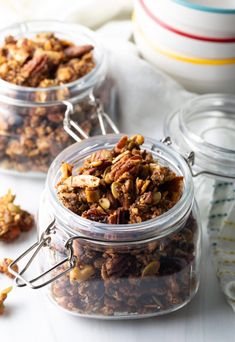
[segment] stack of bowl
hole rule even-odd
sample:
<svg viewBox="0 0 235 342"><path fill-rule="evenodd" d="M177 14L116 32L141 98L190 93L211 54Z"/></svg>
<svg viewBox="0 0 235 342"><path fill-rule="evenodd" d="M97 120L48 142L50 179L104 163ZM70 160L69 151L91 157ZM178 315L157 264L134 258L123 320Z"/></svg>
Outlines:
<svg viewBox="0 0 235 342"><path fill-rule="evenodd" d="M172 76L190 91L201 92L226 92L235 93L235 0L135 0L135 11L133 16L134 34L137 45L143 57L154 65Z"/></svg>

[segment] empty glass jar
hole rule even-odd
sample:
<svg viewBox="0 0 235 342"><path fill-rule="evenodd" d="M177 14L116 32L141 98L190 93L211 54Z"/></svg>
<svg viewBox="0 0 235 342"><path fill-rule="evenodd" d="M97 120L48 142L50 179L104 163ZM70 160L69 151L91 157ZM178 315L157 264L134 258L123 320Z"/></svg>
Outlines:
<svg viewBox="0 0 235 342"><path fill-rule="evenodd" d="M195 182L195 193L203 222L203 229L207 231L209 237L212 255L216 273L219 279L220 285L229 303L233 305L235 298L234 290L235 278L235 258L234 254L235 242L234 236L235 218L235 103L235 95L213 94L200 96L194 98L170 115L166 122L165 129L165 133L171 137L173 148L180 150L182 154L187 155L190 150L191 167Z"/></svg>
<svg viewBox="0 0 235 342"><path fill-rule="evenodd" d="M224 199L224 214L226 211L225 207L231 205L234 194L235 166L235 95L213 94L211 95L204 95L195 97L170 115L165 122L165 135L170 136L173 148L183 155L189 156L190 151L191 167L195 184L195 190L197 201L201 210L202 215L206 220L210 215L211 205L214 200Z"/></svg>

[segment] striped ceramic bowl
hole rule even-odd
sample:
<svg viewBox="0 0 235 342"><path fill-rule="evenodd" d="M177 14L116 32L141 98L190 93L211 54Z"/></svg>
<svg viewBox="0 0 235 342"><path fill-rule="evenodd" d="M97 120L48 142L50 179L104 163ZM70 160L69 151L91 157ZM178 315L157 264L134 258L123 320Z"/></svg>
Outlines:
<svg viewBox="0 0 235 342"><path fill-rule="evenodd" d="M179 30L185 31L193 35L207 37L207 38L226 39L235 38L235 4L234 0L144 0L145 5L150 8L153 14L162 18L162 20L168 23L171 23L173 27Z"/></svg>
<svg viewBox="0 0 235 342"><path fill-rule="evenodd" d="M193 35L187 31L179 31L171 22L167 21L158 14L153 11L150 0L136 0L135 5L135 13L133 17L133 25L135 38L140 51L146 60L169 74L175 78L189 90L199 92L235 92L235 39L230 38L225 40L220 37L201 37ZM154 5L162 0L154 0ZM172 4L173 1L163 0Z"/></svg>

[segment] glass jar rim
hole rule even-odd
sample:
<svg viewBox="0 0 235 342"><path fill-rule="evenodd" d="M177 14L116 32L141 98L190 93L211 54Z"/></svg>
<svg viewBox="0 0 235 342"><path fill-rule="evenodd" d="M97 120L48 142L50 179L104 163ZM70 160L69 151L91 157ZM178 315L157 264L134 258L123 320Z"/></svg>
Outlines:
<svg viewBox="0 0 235 342"><path fill-rule="evenodd" d="M162 237L178 229L182 223L188 216L191 210L194 198L194 191L192 178L188 165L182 156L166 145L153 139L145 138L145 142L142 148L153 153L154 158L164 159L168 166L172 168L184 177L184 191L179 201L169 210L163 214L153 219L139 223L131 224L106 224L100 223L86 219L72 212L61 203L56 195L55 186L59 179L61 162L65 161L69 163L73 160L82 161L92 153L103 148L113 147L124 134L109 134L105 136L98 136L90 138L74 144L62 151L56 158L51 165L48 172L46 183L46 190L48 194L49 203L53 209L54 217L59 212L63 228L73 235L76 234L76 226L82 227L85 233L91 233L101 237L108 242L109 236L107 235L111 234L110 238L114 238L112 234L120 241L124 240L131 235L133 240L144 239L155 237ZM68 225L68 220L64 220L66 216L69 217L69 228Z"/></svg>
<svg viewBox="0 0 235 342"><path fill-rule="evenodd" d="M226 120L231 124L220 128L225 130L218 138L218 142L223 141L223 135L230 130L235 137L234 121L235 117L234 111L235 103L235 95L231 94L209 94L205 95L194 96L184 104L171 113L165 120L164 129L165 135L170 136L174 146L179 153L187 154L192 151L195 153L195 163L194 167L197 171L214 175L220 178L226 177L235 178L235 148L219 145L215 140L215 136L212 141L206 137L206 133L214 134L218 133L219 125L217 127L216 120ZM197 115L204 129L196 132L189 126L197 121ZM210 123L212 125L208 128L205 126Z"/></svg>
<svg viewBox="0 0 235 342"><path fill-rule="evenodd" d="M30 33L35 34L41 32L49 32L66 35L76 31L79 34L90 41L95 47L96 56L95 57L96 65L90 72L77 80L60 85L43 88L44 87L31 87L18 85L6 81L0 78L0 90L5 89L14 92L14 98L17 93L21 94L25 93L30 94L39 92L45 94L55 91L66 89L69 90L76 87L78 91L81 91L92 88L98 82L97 78L100 79L102 73L101 71L105 69L106 61L106 56L105 51L95 32L84 26L79 24L65 22L57 20L32 20L30 21L26 21L13 24L0 30L0 36L3 39L11 33L8 32L14 31L12 32L18 31L13 36L23 36ZM13 98L9 102L23 102L22 99ZM62 101L48 101L48 103L57 103ZM49 29L40 29L40 27L52 27ZM25 100L29 103L37 103L34 101ZM46 105L47 101L38 102ZM9 96L1 95L1 99ZM68 37L68 40L73 41L73 40Z"/></svg>

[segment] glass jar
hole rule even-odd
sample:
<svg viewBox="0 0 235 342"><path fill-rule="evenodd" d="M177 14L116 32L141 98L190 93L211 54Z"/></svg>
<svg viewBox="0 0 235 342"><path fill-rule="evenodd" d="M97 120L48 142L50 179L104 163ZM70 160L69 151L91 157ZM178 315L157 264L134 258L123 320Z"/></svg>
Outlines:
<svg viewBox="0 0 235 342"><path fill-rule="evenodd" d="M224 199L232 199L224 202L225 207L234 199L235 161L235 96L222 94L213 94L198 96L193 98L184 105L169 115L165 123L165 135L171 137L172 147L183 155L187 155L191 161L193 174L195 182L195 193L202 215L206 220L206 225L210 214L212 201L220 198L219 191L223 190L221 194Z"/></svg>
<svg viewBox="0 0 235 342"><path fill-rule="evenodd" d="M109 135L90 138L67 148L57 157L50 167L38 214L38 242L14 262L19 263L28 253L36 249L33 258L39 252L42 274L31 280L25 279L24 274L28 267L29 263L16 275L18 286L28 285L33 288L38 288L49 284L49 296L57 305L74 314L89 317L114 319L123 318L134 318L149 317L169 313L182 307L189 302L196 293L199 285L200 263L200 222L194 198L194 192L191 174L187 163L180 155L164 144L151 139L146 138L143 148L151 152L161 165L168 166L177 174L184 177L184 188L182 196L178 203L168 211L155 219L136 224L113 225L98 223L81 217L75 214L61 204L57 197L55 186L59 180L61 162L65 161L74 165L75 171L90 154L101 149L112 149L119 140L122 135Z"/></svg>
<svg viewBox="0 0 235 342"><path fill-rule="evenodd" d="M114 81L106 75L107 71L107 59L103 48L94 33L82 26L58 21L33 21L13 25L0 31L0 46L9 34L18 39L22 37L33 38L37 33L46 32L53 32L58 38L73 42L78 45L90 44L94 47L93 54L95 62L95 66L89 73L77 80L63 85L44 88L19 86L0 79L0 169L4 171L30 176L41 176L46 173L51 162L62 150L75 141L64 131L64 114L68 105L73 106L72 121L79 125L80 138L102 134L103 126L108 129L107 115L97 115L97 103L114 118L116 117L116 105L117 97ZM67 122L67 132L71 128L71 124Z"/></svg>
<svg viewBox="0 0 235 342"><path fill-rule="evenodd" d="M223 291L228 302L233 306L235 299L235 257L234 253L235 247L235 161L235 95L213 94L195 97L170 115L167 119L165 125L165 134L171 137L172 147L177 150L186 155L191 162L191 169L195 182L195 195L198 203L203 224L203 230L208 233L213 261L216 273Z"/></svg>

